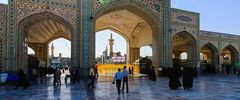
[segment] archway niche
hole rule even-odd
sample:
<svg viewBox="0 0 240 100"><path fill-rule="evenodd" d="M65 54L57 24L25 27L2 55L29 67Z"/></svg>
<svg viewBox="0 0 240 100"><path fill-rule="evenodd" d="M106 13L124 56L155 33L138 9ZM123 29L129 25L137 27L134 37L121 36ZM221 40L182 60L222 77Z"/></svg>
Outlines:
<svg viewBox="0 0 240 100"><path fill-rule="evenodd" d="M238 53L237 49L233 46L231 45L227 45L229 46L224 47L221 52L221 56L223 56L223 60L222 71L224 73L230 74L230 72L234 67L238 60Z"/></svg>
<svg viewBox="0 0 240 100"><path fill-rule="evenodd" d="M219 72L218 63L218 52L216 47L210 43L209 43L205 45L200 49L200 68L201 68L203 73L217 73Z"/></svg>
<svg viewBox="0 0 240 100"><path fill-rule="evenodd" d="M150 12L144 12L148 10L143 10L146 8L143 8L135 7L139 5L137 5L125 4L127 5L110 6L106 6L103 8L101 8L105 10L99 10L93 14L95 26L95 30L99 30L104 29L110 27L114 27L112 28L116 29L125 35L127 39L129 44L127 49L128 61L129 64L133 63L135 60L139 59L140 55L140 47L148 45L152 46L153 57L152 63L153 61L153 66L157 68L154 69L158 69L158 68L163 61L162 60L162 52L163 46L162 42L160 42L163 38L163 34L160 30L159 28L163 27L157 23L159 20L157 21L158 18L153 14L150 14Z"/></svg>
<svg viewBox="0 0 240 100"><path fill-rule="evenodd" d="M74 34L74 30L70 23L61 17L54 14L50 12L44 12L40 13L34 14L25 18L19 22L18 27L18 37L17 44L18 42L17 49L17 64L18 68L21 68L25 70L23 71L27 71L27 51L28 53L27 45L35 51L35 56L40 59L41 66L46 68L49 64L48 55L48 42L52 40L61 37L67 38L67 39L71 40L71 36Z"/></svg>
<svg viewBox="0 0 240 100"><path fill-rule="evenodd" d="M197 62L196 53L196 41L195 37L191 34L185 31L181 31L183 32L179 32L173 35L172 40L172 45L173 53L175 57L173 60L173 66L175 67L186 66L191 67L195 67ZM181 60L180 57L184 58L186 58Z"/></svg>

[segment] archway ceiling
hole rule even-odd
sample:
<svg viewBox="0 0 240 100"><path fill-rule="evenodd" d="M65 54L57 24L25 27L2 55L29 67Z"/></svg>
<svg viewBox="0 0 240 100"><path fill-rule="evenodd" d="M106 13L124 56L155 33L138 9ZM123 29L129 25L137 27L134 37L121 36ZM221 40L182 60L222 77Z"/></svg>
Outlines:
<svg viewBox="0 0 240 100"><path fill-rule="evenodd" d="M202 47L200 51L204 53L212 53L211 49L209 47L205 46L203 47Z"/></svg>
<svg viewBox="0 0 240 100"><path fill-rule="evenodd" d="M67 39L70 39L71 35L70 35L71 33L65 26L58 22L50 19L37 23L34 23L33 25L28 28L27 41L29 43L45 43L49 42L49 41L59 37L63 37Z"/></svg>
<svg viewBox="0 0 240 100"><path fill-rule="evenodd" d="M234 52L231 52L231 49L227 48L224 48L222 51L223 54L230 54Z"/></svg>
<svg viewBox="0 0 240 100"><path fill-rule="evenodd" d="M126 39L130 41L132 46L136 47L140 47L152 44L152 32L151 28L147 22L137 15L127 10L118 10L104 15L100 17L96 20L96 31L102 30L104 29L113 28L122 33L118 33L122 35L126 38ZM137 37L137 40L133 40L132 41L133 37L136 39ZM142 41L139 41L140 40ZM139 42L136 42L137 41Z"/></svg>
<svg viewBox="0 0 240 100"><path fill-rule="evenodd" d="M189 41L195 41L194 37L192 37L190 33L186 32L181 32L174 34L174 36L172 38L172 42L173 50L187 51L188 46L187 43Z"/></svg>
<svg viewBox="0 0 240 100"><path fill-rule="evenodd" d="M187 47L186 40L183 38L179 36L174 36L172 40L173 51L174 50L187 51Z"/></svg>

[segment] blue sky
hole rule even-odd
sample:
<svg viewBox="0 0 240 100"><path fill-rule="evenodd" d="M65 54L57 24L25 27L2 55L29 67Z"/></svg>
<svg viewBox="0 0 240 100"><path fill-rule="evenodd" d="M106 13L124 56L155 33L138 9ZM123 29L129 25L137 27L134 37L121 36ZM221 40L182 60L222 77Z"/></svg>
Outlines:
<svg viewBox="0 0 240 100"><path fill-rule="evenodd" d="M240 35L240 19L239 21L240 15L240 10L239 3L240 5L240 0L220 0L222 1L216 0L171 0L172 2L172 8L174 8L186 10L200 13L200 29L203 30L233 34ZM102 51L105 50L106 46L108 43L108 39L111 32L107 31L102 31L104 32L97 33L96 36L96 46L97 50L96 54L101 56ZM68 48L65 47L71 43L69 41L69 43L60 39L56 41L60 43L53 43L57 45L55 47L57 51L55 52L64 52L63 56L70 56L70 52L65 52L66 51L70 50L68 46ZM124 39L122 37L118 37L120 36L116 34L115 33L114 38L116 42L115 43L114 51L120 51L124 53L122 54L126 53L126 45L121 46L123 45L120 43L126 43ZM147 55L151 55L151 51L149 47L145 47L147 48L141 49L141 55L143 56ZM7 0L0 0L0 3L7 3ZM60 45L58 48L58 44L63 44L65 45ZM67 49L65 51L62 49L65 48ZM102 40L99 43L98 40ZM63 51L59 51L59 50L63 50ZM54 54L57 55L59 54Z"/></svg>

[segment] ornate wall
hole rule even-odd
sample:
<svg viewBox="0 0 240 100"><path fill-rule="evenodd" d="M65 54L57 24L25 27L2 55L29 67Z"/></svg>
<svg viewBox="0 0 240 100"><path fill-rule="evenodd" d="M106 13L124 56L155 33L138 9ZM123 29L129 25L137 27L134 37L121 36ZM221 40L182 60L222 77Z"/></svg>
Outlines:
<svg viewBox="0 0 240 100"><path fill-rule="evenodd" d="M22 29L16 29L20 26L17 25L23 20L33 15L39 14L45 12L50 12L55 15L60 17L67 21L67 22L71 24L72 27L76 28L76 19L77 13L76 15L77 10L75 9L79 8L79 7L76 2L78 1L74 0L26 0L15 0L17 1L10 0L8 6L9 6L8 21L8 66L9 70L16 70L17 68L16 66L20 67L24 65L16 65L19 59L18 58L23 54L19 54L19 50L17 50L17 47L20 45L15 43L18 43L22 39L18 40L17 41L19 35L18 35L21 30L24 30ZM50 16L48 17L52 18L51 15L51 14L49 14ZM75 52L72 52L72 54L73 56ZM76 40L77 39L73 39L71 40ZM24 34L26 33L22 33L20 34ZM24 48L23 46L22 49ZM74 41L73 42L74 45Z"/></svg>
<svg viewBox="0 0 240 100"><path fill-rule="evenodd" d="M65 19L66 20L74 26L76 25L76 0L29 0L28 2L25 0L20 0L16 1L16 20L18 24L22 19L23 19L34 14L36 14L44 12L51 12Z"/></svg>
<svg viewBox="0 0 240 100"><path fill-rule="evenodd" d="M196 38L198 36L199 30L199 13L192 12L176 9L172 8L171 11L171 26L172 36L174 36L174 34L184 31L186 31L192 35Z"/></svg>
<svg viewBox="0 0 240 100"><path fill-rule="evenodd" d="M170 5L170 0L93 0L92 3L92 16L93 20L95 20L101 16L107 13L117 10L121 10L126 9L133 12L137 15L144 19L151 26L153 33L153 64L155 67L164 66L171 66L172 62L170 51L171 49L169 45L171 41L170 40L171 35L169 35L169 25L170 25L169 21L170 9L169 11Z"/></svg>
<svg viewBox="0 0 240 100"><path fill-rule="evenodd" d="M7 29L6 31L7 27L7 19L6 21L7 17L7 6L5 5L0 4L0 13L1 11L0 16L0 71L3 70L3 71L6 70L6 35Z"/></svg>
<svg viewBox="0 0 240 100"><path fill-rule="evenodd" d="M190 48L193 48L192 52L191 52L194 57L194 64L196 65L198 61L199 57L199 51L205 44L210 43L217 48L219 53L224 48L230 45L240 51L240 46L239 36L232 35L213 32L203 31L200 32L199 25L199 13L192 12L175 9L170 9L170 0L9 0L8 8L8 17L0 13L1 18L0 23L0 31L1 37L0 54L8 54L6 58L7 62L8 70L17 70L17 65L18 57L22 54L18 54L17 46L18 38L18 31L24 29L18 29L19 23L30 16L38 14L44 12L50 12L53 14L62 18L66 21L72 26L74 31L71 37L72 45L72 62L73 66L80 68L85 78L90 66L94 63L95 59L95 29L96 19L103 15L113 11L118 10L126 9L133 12L144 20L150 25L153 32L153 39L152 43L153 55L153 60L154 66L160 67L158 66L172 67L172 37L177 33L185 31L192 35L196 41L195 45L191 45ZM5 8L0 5L0 12L6 12L6 5ZM7 38L2 34L6 33L6 25L8 25L7 34ZM133 50L134 55L138 54L139 51ZM1 55L0 65L4 60L2 55ZM4 49L7 49L7 53L3 53ZM4 46L5 43L8 46Z"/></svg>
<svg viewBox="0 0 240 100"><path fill-rule="evenodd" d="M184 36L183 37L187 38L191 38L191 36L194 38L190 40L192 41L187 41L186 43L188 50L188 62L190 65L191 66L197 66L197 62L199 58L199 52L197 44L198 44L197 37L199 33L199 13L192 12L176 9L172 8L171 11L171 36L174 37L175 35L176 34L186 32L191 35L187 36L187 34Z"/></svg>

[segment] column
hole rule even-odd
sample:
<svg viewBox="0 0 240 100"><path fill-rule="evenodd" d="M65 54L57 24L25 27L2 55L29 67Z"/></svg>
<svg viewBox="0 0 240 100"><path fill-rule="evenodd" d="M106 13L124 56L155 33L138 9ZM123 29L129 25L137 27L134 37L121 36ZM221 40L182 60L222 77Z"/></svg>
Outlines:
<svg viewBox="0 0 240 100"><path fill-rule="evenodd" d="M170 12L171 4L171 0L164 0L164 5L163 10L164 8L163 19L163 35L164 33L163 43L164 47L163 45L163 66L166 67L171 67L173 66L172 55L173 51L172 50L172 44L170 26Z"/></svg>
<svg viewBox="0 0 240 100"><path fill-rule="evenodd" d="M197 52L196 48L197 48L195 43L194 40L188 40L190 41L186 41L187 45L187 66L190 67L196 67L197 65L198 58L199 52L197 56Z"/></svg>
<svg viewBox="0 0 240 100"><path fill-rule="evenodd" d="M212 65L214 68L215 73L220 73L218 62L218 58L219 60L218 56L219 58L218 53L217 51L213 51L212 54L211 61L212 59L211 63L212 61Z"/></svg>
<svg viewBox="0 0 240 100"><path fill-rule="evenodd" d="M47 67L48 63L48 44L46 43L30 43L27 45L35 51L35 56L40 59L40 60L45 62L45 65L41 67ZM27 52L26 53L27 55Z"/></svg>
<svg viewBox="0 0 240 100"><path fill-rule="evenodd" d="M7 67L8 71L15 71L17 70L16 65L16 47L15 43L16 39L15 36L16 38L16 15L15 17L16 1L14 0L8 0L8 24L6 25L8 25L7 29L8 27L7 31L8 29L7 33L8 31L7 36Z"/></svg>
<svg viewBox="0 0 240 100"><path fill-rule="evenodd" d="M83 79L87 79L88 78L89 68L94 64L95 58L95 53L92 51L95 51L95 35L93 27L93 18L91 14L91 0L81 0L81 4L82 10L81 9L82 20L81 18L82 22L81 24L82 30L82 40L81 38L82 46L82 62L81 67L82 71L82 75Z"/></svg>
<svg viewBox="0 0 240 100"><path fill-rule="evenodd" d="M81 2L82 1L78 0L76 6L76 11L77 9L76 13L77 17L76 15L76 27L74 29L74 33L72 35L74 36L71 36L71 67L77 67L77 69L79 69L81 71L80 69L81 63L82 62L81 59L82 52L81 51L82 46L81 41L82 37L81 36L82 27L81 29Z"/></svg>
<svg viewBox="0 0 240 100"><path fill-rule="evenodd" d="M140 58L140 48L132 48L131 46L130 51L130 64L134 63L136 60Z"/></svg>

